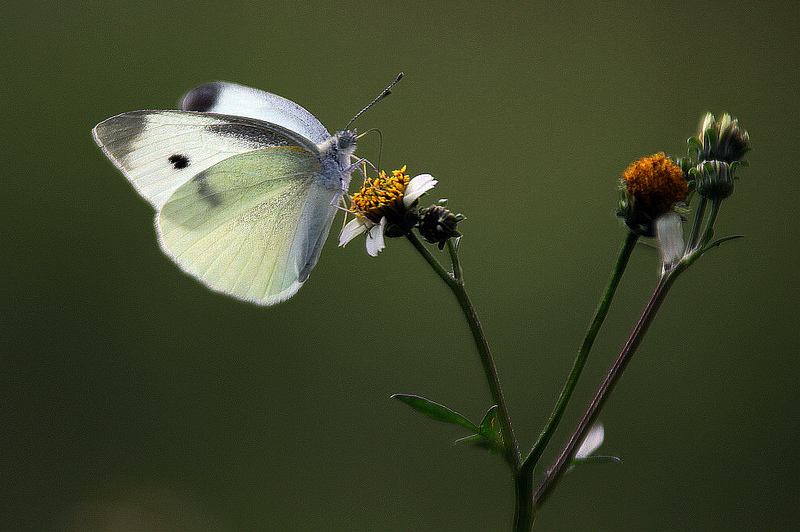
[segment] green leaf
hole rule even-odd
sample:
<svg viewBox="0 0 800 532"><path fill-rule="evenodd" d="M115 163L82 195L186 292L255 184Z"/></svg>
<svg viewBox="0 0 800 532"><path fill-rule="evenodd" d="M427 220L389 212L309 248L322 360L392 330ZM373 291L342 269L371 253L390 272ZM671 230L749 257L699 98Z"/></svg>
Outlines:
<svg viewBox="0 0 800 532"><path fill-rule="evenodd" d="M484 417L479 427L475 427L474 434L455 440L454 444L465 443L469 443L476 447L488 450L495 453L502 454L504 451L504 447L502 437L498 429L497 416L498 406L491 407Z"/></svg>
<svg viewBox="0 0 800 532"><path fill-rule="evenodd" d="M615 456L589 456L587 457L573 460L567 472L571 471L574 467L580 465L588 463L603 462L608 462L617 464L621 464L622 462L620 458Z"/></svg>
<svg viewBox="0 0 800 532"><path fill-rule="evenodd" d="M502 454L504 450L503 446L498 442L487 437L481 434L474 434L469 436L455 440L454 444L465 443L469 443L476 447L498 454Z"/></svg>
<svg viewBox="0 0 800 532"><path fill-rule="evenodd" d="M488 443L487 439L481 434L472 434L472 435L457 439L454 443L456 444L463 443L471 443L480 446L486 446Z"/></svg>
<svg viewBox="0 0 800 532"><path fill-rule="evenodd" d="M504 444L497 420L498 405L494 405L486 413L480 424L478 435L482 436L486 441L480 446L488 447L492 452L501 453L504 451Z"/></svg>
<svg viewBox="0 0 800 532"><path fill-rule="evenodd" d="M464 427L474 433L479 433L481 429L462 415L442 405L416 395L400 394L395 394L390 397L400 400L424 415L438 421L454 424Z"/></svg>
<svg viewBox="0 0 800 532"><path fill-rule="evenodd" d="M730 236L721 238L711 243L706 245L701 251L701 255L716 247L717 247L726 242L729 241L741 238L744 238L744 235L732 235Z"/></svg>
<svg viewBox="0 0 800 532"><path fill-rule="evenodd" d="M480 433L484 435L489 435L493 433L500 433L494 428L494 424L498 408L497 405L493 405L487 412L484 416L480 424Z"/></svg>

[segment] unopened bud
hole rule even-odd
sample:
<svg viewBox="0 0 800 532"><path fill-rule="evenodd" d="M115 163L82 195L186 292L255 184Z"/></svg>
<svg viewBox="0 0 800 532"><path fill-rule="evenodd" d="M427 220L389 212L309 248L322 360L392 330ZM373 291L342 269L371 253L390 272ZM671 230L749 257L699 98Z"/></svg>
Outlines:
<svg viewBox="0 0 800 532"><path fill-rule="evenodd" d="M439 244L440 249L444 248L444 244L449 238L461 236L456 229L457 223L465 218L460 214L455 214L446 208L440 205L432 205L419 210L419 219L417 226L421 236L428 242Z"/></svg>

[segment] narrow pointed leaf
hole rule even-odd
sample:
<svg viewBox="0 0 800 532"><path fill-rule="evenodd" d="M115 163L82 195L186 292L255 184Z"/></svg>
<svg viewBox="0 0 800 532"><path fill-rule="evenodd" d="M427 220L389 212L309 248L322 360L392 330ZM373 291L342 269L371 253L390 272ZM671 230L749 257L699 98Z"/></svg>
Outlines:
<svg viewBox="0 0 800 532"><path fill-rule="evenodd" d="M723 243L735 239L744 238L744 235L733 235L721 238L709 244L705 247L703 251L704 253L712 248L720 246Z"/></svg>
<svg viewBox="0 0 800 532"><path fill-rule="evenodd" d="M498 454L503 453L504 449L498 442L488 437L481 434L475 434L455 440L453 444L466 443L472 444L475 447Z"/></svg>
<svg viewBox="0 0 800 532"><path fill-rule="evenodd" d="M404 394L395 394L390 397L400 400L424 415L438 421L454 424L464 427L474 433L478 433L480 431L479 427L460 414L442 405L429 400L420 396Z"/></svg>
<svg viewBox="0 0 800 532"><path fill-rule="evenodd" d="M567 470L568 473L572 471L576 466L580 466L587 463L608 462L617 464L621 464L622 460L618 457L614 456L589 456L587 457L573 460L570 466Z"/></svg>
<svg viewBox="0 0 800 532"><path fill-rule="evenodd" d="M590 456L583 458L576 459L572 461L570 469L576 466L588 463L603 462L608 462L617 464L621 464L622 460L618 457L614 456L601 456Z"/></svg>
<svg viewBox="0 0 800 532"><path fill-rule="evenodd" d="M465 443L471 443L481 445L488 443L485 437L479 434L473 434L468 436L454 440L454 444Z"/></svg>

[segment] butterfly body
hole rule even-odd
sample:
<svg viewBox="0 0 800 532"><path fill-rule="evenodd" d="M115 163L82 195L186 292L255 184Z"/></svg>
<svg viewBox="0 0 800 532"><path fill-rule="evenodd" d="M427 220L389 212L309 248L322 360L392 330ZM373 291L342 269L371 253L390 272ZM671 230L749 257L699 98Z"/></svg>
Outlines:
<svg viewBox="0 0 800 532"><path fill-rule="evenodd" d="M356 145L354 132L344 131L331 135L315 117L295 103L276 95L229 83L215 82L199 86L184 96L180 111L136 111L111 117L94 127L94 138L106 154L157 212L155 223L162 250L184 270L214 290L262 305L271 305L291 297L305 281L317 261L343 193L347 192Z"/></svg>

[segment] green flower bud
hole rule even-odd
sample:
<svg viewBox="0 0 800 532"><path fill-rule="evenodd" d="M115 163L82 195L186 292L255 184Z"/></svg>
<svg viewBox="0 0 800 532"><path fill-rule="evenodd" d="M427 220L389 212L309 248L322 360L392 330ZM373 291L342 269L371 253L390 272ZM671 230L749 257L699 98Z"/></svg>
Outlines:
<svg viewBox="0 0 800 532"><path fill-rule="evenodd" d="M702 162L690 171L690 175L696 183L697 191L700 195L710 199L715 199L719 200L727 198L733 193L734 187L734 182L733 169L732 165L722 161L717 160Z"/></svg>
<svg viewBox="0 0 800 532"><path fill-rule="evenodd" d="M715 160L731 163L741 160L750 149L749 133L740 127L737 119L733 119L729 114L725 113L720 120L716 120L712 113L707 113L701 121L697 136L689 139L690 151L696 154L698 163Z"/></svg>
<svg viewBox="0 0 800 532"><path fill-rule="evenodd" d="M428 243L438 243L439 249L443 248L445 243L449 238L461 236L456 229L457 223L464 219L464 216L460 214L453 214L451 211L440 205L433 205L419 210L419 219L417 226L420 234Z"/></svg>

